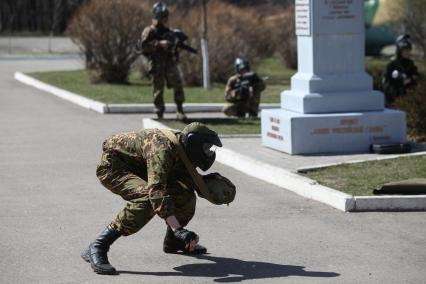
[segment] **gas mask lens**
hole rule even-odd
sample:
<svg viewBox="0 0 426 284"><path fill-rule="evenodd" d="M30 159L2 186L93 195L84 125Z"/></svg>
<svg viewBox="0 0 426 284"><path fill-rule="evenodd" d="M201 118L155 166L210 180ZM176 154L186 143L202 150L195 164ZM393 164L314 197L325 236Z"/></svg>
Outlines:
<svg viewBox="0 0 426 284"><path fill-rule="evenodd" d="M207 155L205 156L212 157L214 155L217 148L217 146L210 143L204 143L203 146L203 152Z"/></svg>

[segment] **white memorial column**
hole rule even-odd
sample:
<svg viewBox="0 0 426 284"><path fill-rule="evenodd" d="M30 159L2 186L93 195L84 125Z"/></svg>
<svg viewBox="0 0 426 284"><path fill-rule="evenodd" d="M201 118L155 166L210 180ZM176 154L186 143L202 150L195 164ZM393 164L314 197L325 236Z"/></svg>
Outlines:
<svg viewBox="0 0 426 284"><path fill-rule="evenodd" d="M291 90L283 93L281 98L282 108L301 113L322 113L356 111L384 110L384 99L383 94L372 90L372 79L365 71L364 61L365 51L365 32L363 14L363 0L296 0L296 31L298 46L298 72L291 79Z"/></svg>
<svg viewBox="0 0 426 284"><path fill-rule="evenodd" d="M365 72L365 32L363 10L363 0L296 0L296 29L298 48L298 72L292 77L290 90L281 93L281 109L261 110L262 145L291 154L367 152L372 144L404 143L406 139L406 125L404 112L384 108L384 95L380 92L373 90L372 78Z"/></svg>

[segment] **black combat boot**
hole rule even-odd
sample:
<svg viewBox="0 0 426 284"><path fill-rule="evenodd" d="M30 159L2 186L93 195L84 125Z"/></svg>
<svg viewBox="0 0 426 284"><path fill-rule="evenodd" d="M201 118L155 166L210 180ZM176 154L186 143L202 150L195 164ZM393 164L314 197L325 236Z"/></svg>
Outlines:
<svg viewBox="0 0 426 284"><path fill-rule="evenodd" d="M156 111L157 118L159 119L163 119L164 115L164 112L162 111Z"/></svg>
<svg viewBox="0 0 426 284"><path fill-rule="evenodd" d="M236 113L237 118L241 119L245 118L245 112L243 111L238 110Z"/></svg>
<svg viewBox="0 0 426 284"><path fill-rule="evenodd" d="M257 119L258 115L258 113L256 112L251 111L250 113L249 111L249 119Z"/></svg>
<svg viewBox="0 0 426 284"><path fill-rule="evenodd" d="M185 243L181 240L175 237L174 233L170 226L168 226L167 229L163 244L163 251L166 253L176 253L180 251L184 253L185 254L203 254L207 253L207 248L197 244L194 250L195 251L189 252L189 250L185 248Z"/></svg>
<svg viewBox="0 0 426 284"><path fill-rule="evenodd" d="M116 274L115 268L109 263L107 255L111 244L121 236L121 234L113 229L109 224L102 233L97 237L95 241L91 243L87 249L80 255L85 261L90 262L91 266L96 273L101 274Z"/></svg>

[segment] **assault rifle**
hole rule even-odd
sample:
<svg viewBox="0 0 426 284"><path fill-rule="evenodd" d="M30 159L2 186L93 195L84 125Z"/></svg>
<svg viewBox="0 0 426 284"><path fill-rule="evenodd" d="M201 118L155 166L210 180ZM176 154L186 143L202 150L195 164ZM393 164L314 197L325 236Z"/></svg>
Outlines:
<svg viewBox="0 0 426 284"><path fill-rule="evenodd" d="M235 86L237 88L247 88L251 87L256 83L258 79L255 72L247 72L243 74L242 73L240 83Z"/></svg>
<svg viewBox="0 0 426 284"><path fill-rule="evenodd" d="M176 61L180 60L179 59L179 49L181 49L189 52L195 54L197 54L197 50L190 46L185 43L188 39L188 36L182 31L178 29L174 29L169 37L170 38L165 38L168 40L172 43L171 50L172 53L175 58Z"/></svg>
<svg viewBox="0 0 426 284"><path fill-rule="evenodd" d="M242 74L238 83L234 85L233 89L234 91L226 94L226 100L230 102L236 102L247 101L252 95L253 91L253 87L256 82L258 79L255 73L253 72L247 72L243 74Z"/></svg>
<svg viewBox="0 0 426 284"><path fill-rule="evenodd" d="M170 41L171 45L169 48L169 50L177 62L179 59L179 51L180 49L196 54L197 50L190 46L185 43L188 39L188 36L182 31L178 29L175 29L168 33L167 33L161 37L161 40L165 40ZM143 41L139 40L136 45L136 52L139 54L143 54L142 42Z"/></svg>
<svg viewBox="0 0 426 284"><path fill-rule="evenodd" d="M243 74L242 73L240 80L233 88L234 92L229 92L229 93L225 95L225 99L230 102L236 102L247 101L253 94L253 89L256 84L261 80L265 81L269 79L268 77L259 78L255 72L247 72Z"/></svg>

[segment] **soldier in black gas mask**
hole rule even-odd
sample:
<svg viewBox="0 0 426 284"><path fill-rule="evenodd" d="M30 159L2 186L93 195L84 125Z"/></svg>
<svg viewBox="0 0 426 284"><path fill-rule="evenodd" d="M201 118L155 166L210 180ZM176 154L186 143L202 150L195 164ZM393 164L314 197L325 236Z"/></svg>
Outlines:
<svg viewBox="0 0 426 284"><path fill-rule="evenodd" d="M163 252L168 253L199 254L207 253L207 249L199 244L199 235L187 228L195 213L196 207L196 195L218 205L231 203L234 199L236 192L236 187L230 180L217 173L210 173L202 176L197 172L196 168L206 171L211 167L216 157L215 149L222 146L219 135L202 123L194 122L185 127L182 131L173 131L165 129L149 129L115 134L103 142L101 160L97 167L96 174L102 185L113 193L118 195L127 201L126 205L109 224L83 252L81 256L97 274L117 274L116 270L110 263L107 255L110 248L117 239L137 233L156 215L163 219L167 228L163 243Z"/></svg>
<svg viewBox="0 0 426 284"><path fill-rule="evenodd" d="M386 99L386 105L389 106L393 103L396 98L406 95L414 90L420 75L416 66L411 58L412 46L409 34L403 34L398 37L396 41L396 57L394 58L387 64L383 80L383 87Z"/></svg>

